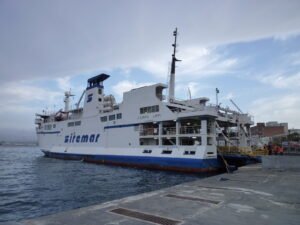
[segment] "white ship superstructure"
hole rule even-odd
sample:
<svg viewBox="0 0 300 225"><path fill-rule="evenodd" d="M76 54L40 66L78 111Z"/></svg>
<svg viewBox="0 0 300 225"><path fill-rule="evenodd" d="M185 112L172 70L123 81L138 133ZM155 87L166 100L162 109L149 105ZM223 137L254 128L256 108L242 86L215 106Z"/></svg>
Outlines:
<svg viewBox="0 0 300 225"><path fill-rule="evenodd" d="M104 94L104 81L110 77L105 73L88 79L88 85L76 105L75 109L70 109L70 92L65 92L65 108L55 113L47 114L48 113L38 114L36 119L38 140L39 146L46 156L55 158L81 160L90 162L147 168L193 172L208 171L214 171L220 169L222 165L217 156L217 145L230 146L249 147L249 129L252 122L249 115L215 105L208 104L209 99L204 97L180 101L175 99L175 83L176 45L177 29L174 33L175 39L169 86L169 93L167 98L163 93L168 86L161 83L134 89L124 93L122 103L116 103L114 96Z"/></svg>

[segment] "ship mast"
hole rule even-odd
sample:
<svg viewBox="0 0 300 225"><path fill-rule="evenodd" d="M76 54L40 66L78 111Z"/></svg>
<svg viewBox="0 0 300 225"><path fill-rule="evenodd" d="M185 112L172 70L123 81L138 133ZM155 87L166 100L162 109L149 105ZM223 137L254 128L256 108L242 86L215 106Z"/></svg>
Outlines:
<svg viewBox="0 0 300 225"><path fill-rule="evenodd" d="M65 111L64 109L65 112L69 112L70 108L70 97L73 96L75 96L71 93L71 89L70 91L66 91L65 94L64 102L65 104Z"/></svg>
<svg viewBox="0 0 300 225"><path fill-rule="evenodd" d="M169 102L174 102L175 96L175 75L176 63L177 61L181 61L176 58L176 54L177 40L177 27L173 33L174 39L174 44L172 44L173 48L172 60L171 67L170 77L169 84Z"/></svg>

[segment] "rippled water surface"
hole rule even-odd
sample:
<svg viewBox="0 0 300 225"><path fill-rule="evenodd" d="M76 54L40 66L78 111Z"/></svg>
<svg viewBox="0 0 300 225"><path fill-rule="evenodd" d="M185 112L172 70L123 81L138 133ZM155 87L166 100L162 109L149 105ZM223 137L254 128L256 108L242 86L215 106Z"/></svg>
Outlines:
<svg viewBox="0 0 300 225"><path fill-rule="evenodd" d="M66 210L87 206L112 200L136 194L159 189L181 183L194 180L200 176L181 173L177 173L158 171L143 170L130 168L91 164L78 161L68 161L46 158L42 154L37 147L0 147L0 221L11 221L51 214Z"/></svg>

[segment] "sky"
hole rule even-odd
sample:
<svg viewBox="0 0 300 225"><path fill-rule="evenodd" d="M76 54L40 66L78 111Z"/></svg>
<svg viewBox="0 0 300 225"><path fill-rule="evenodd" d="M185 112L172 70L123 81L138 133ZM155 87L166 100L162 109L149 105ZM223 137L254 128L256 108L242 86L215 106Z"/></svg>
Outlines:
<svg viewBox="0 0 300 225"><path fill-rule="evenodd" d="M166 83L170 67L174 28L179 29L177 58L181 59L176 68L176 98L187 100L189 89L193 98L200 97L210 97L211 103L215 103L215 88L220 89L219 100L221 106L235 108L228 100L233 99L242 111L253 116L254 122L280 121L289 123L289 128L300 128L300 0L264 0L223 0L187 0L183 1L173 0L113 0L88 0L84 1L70 0L0 0L0 140L35 140L35 127L34 123L35 113L39 113L43 110L56 111L63 107L64 91L71 90L76 96L71 100L75 105L86 85L87 79L103 72L111 76L105 83L105 94L113 94L120 103L123 92L138 87L155 83Z"/></svg>

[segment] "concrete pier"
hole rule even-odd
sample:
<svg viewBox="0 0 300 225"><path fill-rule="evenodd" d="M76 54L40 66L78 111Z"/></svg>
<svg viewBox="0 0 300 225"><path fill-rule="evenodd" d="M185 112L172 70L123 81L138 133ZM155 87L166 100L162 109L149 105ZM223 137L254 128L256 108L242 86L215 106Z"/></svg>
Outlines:
<svg viewBox="0 0 300 225"><path fill-rule="evenodd" d="M34 219L26 220L17 223L24 225L57 225L61 224L68 225L97 225L101 224L110 225L142 225L157 224L166 225L189 224L221 225L228 224L232 225L255 224L261 224L296 225L300 224L300 169L263 169L261 163L256 165L246 166L231 174L223 174L192 182L186 183L169 188L96 205Z"/></svg>

